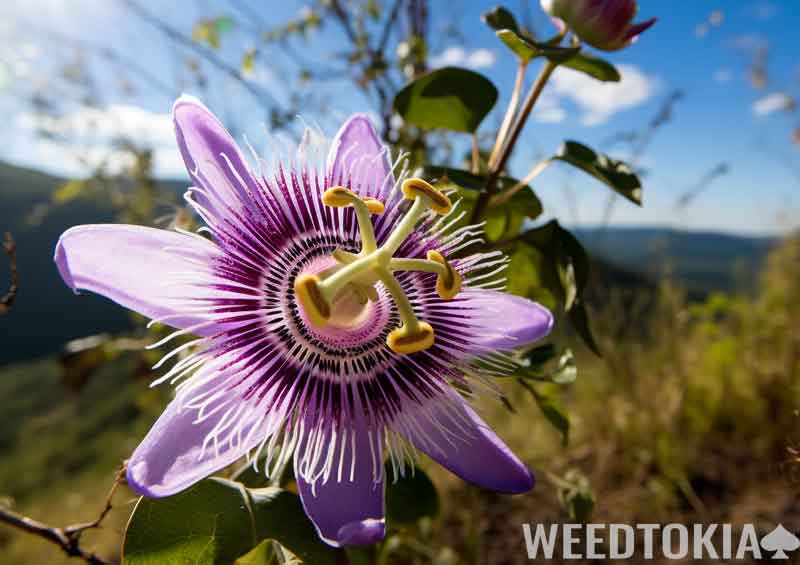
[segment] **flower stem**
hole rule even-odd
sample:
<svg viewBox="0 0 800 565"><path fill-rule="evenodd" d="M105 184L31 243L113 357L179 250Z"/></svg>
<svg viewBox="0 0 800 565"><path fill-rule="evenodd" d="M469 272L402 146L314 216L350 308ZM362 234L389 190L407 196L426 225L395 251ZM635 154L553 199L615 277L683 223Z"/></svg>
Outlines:
<svg viewBox="0 0 800 565"><path fill-rule="evenodd" d="M527 63L520 62L518 67L514 86L505 115L489 158L488 165L491 169L496 161L497 155L505 140L514 118L522 91Z"/></svg>

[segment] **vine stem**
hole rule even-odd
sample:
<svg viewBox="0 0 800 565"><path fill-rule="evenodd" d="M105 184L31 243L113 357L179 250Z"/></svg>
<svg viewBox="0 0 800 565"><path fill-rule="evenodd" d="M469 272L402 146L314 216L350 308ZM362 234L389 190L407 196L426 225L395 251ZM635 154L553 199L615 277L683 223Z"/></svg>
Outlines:
<svg viewBox="0 0 800 565"><path fill-rule="evenodd" d="M520 62L518 67L513 90L507 109L489 158L488 165L490 168L494 165L498 153L504 142L515 116L524 83L524 77L527 64Z"/></svg>
<svg viewBox="0 0 800 565"><path fill-rule="evenodd" d="M88 530L98 528L113 507L112 502L115 492L123 480L125 473L125 462L116 474L114 482L107 495L103 509L94 520L90 522L73 524L62 528L51 526L13 511L7 508L0 507L0 522L39 537L56 545L68 556L79 558L91 565L110 565L111 562L106 560L94 553L83 548L80 543L81 535Z"/></svg>
<svg viewBox="0 0 800 565"><path fill-rule="evenodd" d="M559 64L548 59L527 96L510 132L507 140L501 149L495 164L490 170L485 189L480 195L472 214L471 223L477 223L483 215L491 197L496 193L496 183L500 173L505 167L523 128L534 106L538 100L547 82Z"/></svg>

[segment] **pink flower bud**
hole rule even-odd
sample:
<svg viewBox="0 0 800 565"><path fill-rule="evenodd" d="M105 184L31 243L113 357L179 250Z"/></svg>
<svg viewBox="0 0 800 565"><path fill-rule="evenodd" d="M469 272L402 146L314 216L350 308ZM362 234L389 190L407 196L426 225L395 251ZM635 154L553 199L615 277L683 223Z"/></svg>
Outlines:
<svg viewBox="0 0 800 565"><path fill-rule="evenodd" d="M631 23L638 9L636 0L541 0L541 5L545 12L560 21L556 22L559 27L565 24L584 42L598 49L609 51L619 50L628 46L636 40L639 35L655 23L656 17L638 24Z"/></svg>

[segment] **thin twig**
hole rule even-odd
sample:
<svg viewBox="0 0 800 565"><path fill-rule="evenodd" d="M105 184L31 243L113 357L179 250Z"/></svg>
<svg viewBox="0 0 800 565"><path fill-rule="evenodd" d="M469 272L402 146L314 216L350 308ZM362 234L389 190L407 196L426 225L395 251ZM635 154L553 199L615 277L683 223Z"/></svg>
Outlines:
<svg viewBox="0 0 800 565"><path fill-rule="evenodd" d="M0 507L0 522L7 524L18 529L39 537L56 545L68 556L79 558L91 565L107 565L111 563L94 553L83 548L80 543L82 534L87 530L99 528L101 524L113 507L112 502L113 497L125 474L125 463L123 463L115 478L106 498L104 506L96 519L90 522L70 525L62 528L51 526L15 512L7 508Z"/></svg>
<svg viewBox="0 0 800 565"><path fill-rule="evenodd" d="M3 247L4 253L9 257L10 279L10 284L9 289L5 295L0 300L0 315L5 314L11 307L16 298L19 286L19 281L16 256L16 244L10 232L6 232Z"/></svg>
<svg viewBox="0 0 800 565"><path fill-rule="evenodd" d="M525 187L547 168L552 163L552 159L546 159L536 164L526 176L504 192L495 195L490 198L488 204L490 208L501 205L509 201L517 192Z"/></svg>
<svg viewBox="0 0 800 565"><path fill-rule="evenodd" d="M230 64L211 50L204 47L185 35L179 30L161 19L134 0L119 0L142 19L157 29L167 37L176 43L184 46L198 54L211 64L241 84L258 102L262 103L267 99L272 105L279 106L271 94L265 90L256 86L252 81L248 80L238 68Z"/></svg>

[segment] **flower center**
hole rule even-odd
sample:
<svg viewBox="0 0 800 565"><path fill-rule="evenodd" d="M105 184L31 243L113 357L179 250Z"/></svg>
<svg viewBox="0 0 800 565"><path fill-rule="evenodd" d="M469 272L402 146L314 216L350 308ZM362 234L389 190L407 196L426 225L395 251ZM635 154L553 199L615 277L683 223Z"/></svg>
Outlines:
<svg viewBox="0 0 800 565"><path fill-rule="evenodd" d="M419 219L429 209L440 215L447 215L452 207L449 198L424 180L414 178L403 181L402 192L406 198L415 202L382 245L378 248L370 216L384 213L384 203L372 198L362 198L342 186L330 187L323 195L323 204L332 207L353 207L357 218L362 244L361 251L356 255L337 248L333 253L331 266L318 272L305 272L296 278L294 285L297 298L309 322L318 328L334 327L347 328L357 325L364 315L368 302L379 300L375 284L382 283L395 302L402 324L387 335L387 344L396 354L405 355L426 349L434 344L434 332L430 324L417 319L410 302L393 273L399 271L417 271L437 273L437 295L446 300L455 297L461 289L461 277L438 251L429 251L426 259L393 257L401 245L414 230Z"/></svg>

